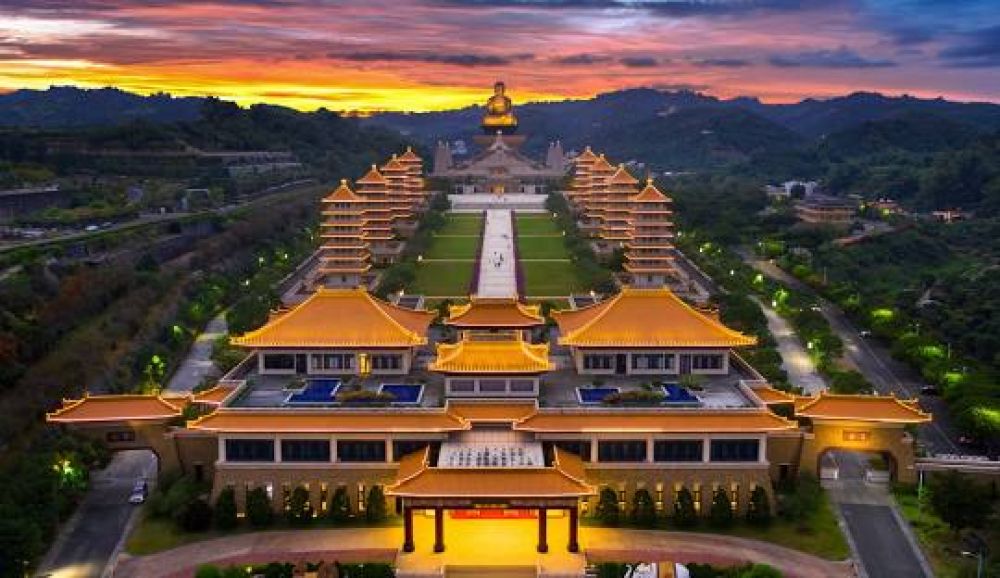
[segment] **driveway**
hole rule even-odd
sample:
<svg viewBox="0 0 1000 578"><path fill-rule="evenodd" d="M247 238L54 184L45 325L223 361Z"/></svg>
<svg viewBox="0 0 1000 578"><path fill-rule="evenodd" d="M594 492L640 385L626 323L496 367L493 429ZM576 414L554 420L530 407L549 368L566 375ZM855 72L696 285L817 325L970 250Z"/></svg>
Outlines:
<svg viewBox="0 0 1000 578"><path fill-rule="evenodd" d="M752 297L760 306L766 318L769 331L776 340L778 350L783 360L782 367L787 373L791 384L802 388L805 394L816 395L827 389L827 384L821 375L817 372L816 367L795 331L788 322L769 307L756 298Z"/></svg>
<svg viewBox="0 0 1000 578"><path fill-rule="evenodd" d="M211 356L214 342L228 331L224 311L210 321L203 332L197 336L190 349L188 355L166 385L166 390L173 392L190 392L206 378L218 376L218 371L212 361Z"/></svg>

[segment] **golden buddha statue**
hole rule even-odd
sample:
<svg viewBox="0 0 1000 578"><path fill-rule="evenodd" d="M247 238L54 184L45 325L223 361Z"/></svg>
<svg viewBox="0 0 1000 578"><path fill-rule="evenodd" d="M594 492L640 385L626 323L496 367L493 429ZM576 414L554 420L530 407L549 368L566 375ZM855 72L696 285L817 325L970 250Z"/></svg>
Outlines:
<svg viewBox="0 0 1000 578"><path fill-rule="evenodd" d="M515 132L517 125L517 119L513 112L513 107L511 99L505 95L505 86L503 82L496 82L494 86L494 95L489 98L485 106L486 110L482 122L482 127L485 133L490 134L500 133L509 134Z"/></svg>

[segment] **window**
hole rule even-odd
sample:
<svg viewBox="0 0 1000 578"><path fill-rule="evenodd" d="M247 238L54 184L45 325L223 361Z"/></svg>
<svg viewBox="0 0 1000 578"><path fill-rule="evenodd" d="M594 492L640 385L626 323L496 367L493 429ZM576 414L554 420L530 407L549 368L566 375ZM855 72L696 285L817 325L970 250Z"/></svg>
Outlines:
<svg viewBox="0 0 1000 578"><path fill-rule="evenodd" d="M344 462L382 462L386 461L385 442L381 440L339 440L337 444L337 450L338 460Z"/></svg>
<svg viewBox="0 0 1000 578"><path fill-rule="evenodd" d="M723 358L722 354L713 354L709 355L704 354L700 355L691 355L693 369L707 370L716 369L721 369L723 366Z"/></svg>
<svg viewBox="0 0 1000 578"><path fill-rule="evenodd" d="M295 370L295 356L291 354L264 354L263 359L264 370Z"/></svg>
<svg viewBox="0 0 1000 578"><path fill-rule="evenodd" d="M135 441L135 431L124 430L122 431L111 431L106 433L106 442L111 443L130 442Z"/></svg>
<svg viewBox="0 0 1000 578"><path fill-rule="evenodd" d="M591 453L591 442L588 440L557 440L552 442L554 446L578 456L584 461L590 461Z"/></svg>
<svg viewBox="0 0 1000 578"><path fill-rule="evenodd" d="M414 452L421 450L429 445L432 442L425 440L400 440L392 442L393 461L398 462L401 457Z"/></svg>
<svg viewBox="0 0 1000 578"><path fill-rule="evenodd" d="M695 512L700 514L701 510L701 484L696 482L693 486L693 490L692 492Z"/></svg>
<svg viewBox="0 0 1000 578"><path fill-rule="evenodd" d="M656 440L654 443L654 461L661 462L701 462L703 459L703 444L702 440Z"/></svg>
<svg viewBox="0 0 1000 578"><path fill-rule="evenodd" d="M330 451L330 441L326 439L320 440L282 440L281 445L283 462L329 462L331 454Z"/></svg>
<svg viewBox="0 0 1000 578"><path fill-rule="evenodd" d="M655 370L672 369L674 357L672 354L652 353L646 353L642 354L632 354L632 368L640 370Z"/></svg>
<svg viewBox="0 0 1000 578"><path fill-rule="evenodd" d="M366 499L365 486L363 483L358 483L358 493L357 498L358 508L359 512L364 512L365 508Z"/></svg>
<svg viewBox="0 0 1000 578"><path fill-rule="evenodd" d="M655 487L655 508L658 512L663 510L664 506L664 487L663 483L657 483Z"/></svg>
<svg viewBox="0 0 1000 578"><path fill-rule="evenodd" d="M599 461L604 462L641 462L646 460L646 442L643 440L626 440L624 441L598 441L598 447Z"/></svg>
<svg viewBox="0 0 1000 578"><path fill-rule="evenodd" d="M739 512L739 483L733 482L730 489L731 507L734 513Z"/></svg>
<svg viewBox="0 0 1000 578"><path fill-rule="evenodd" d="M473 392L475 389L475 381L468 379L454 379L449 381L449 386L451 391L456 392Z"/></svg>
<svg viewBox="0 0 1000 578"><path fill-rule="evenodd" d="M401 368L402 364L402 356L397 354L398 355L371 355L372 370L397 370Z"/></svg>
<svg viewBox="0 0 1000 578"><path fill-rule="evenodd" d="M479 382L479 390L482 392L506 392L507 384L506 380L498 379L481 379Z"/></svg>
<svg viewBox="0 0 1000 578"><path fill-rule="evenodd" d="M584 355L583 359L584 369L609 370L612 368L613 356L609 355L597 355L591 354L589 355Z"/></svg>
<svg viewBox="0 0 1000 578"><path fill-rule="evenodd" d="M759 457L759 441L755 439L733 439L729 440L711 440L710 461L729 462L751 462L758 461Z"/></svg>
<svg viewBox="0 0 1000 578"><path fill-rule="evenodd" d="M533 392L535 389L535 384L534 380L528 379L511 379L509 383L509 390L512 392Z"/></svg>
<svg viewBox="0 0 1000 578"><path fill-rule="evenodd" d="M273 462L275 458L274 451L274 440L270 439L227 439L225 442L225 449L226 461L235 462Z"/></svg>
<svg viewBox="0 0 1000 578"><path fill-rule="evenodd" d="M314 370L350 370L353 366L354 354L314 354L312 357L312 366Z"/></svg>
<svg viewBox="0 0 1000 578"><path fill-rule="evenodd" d="M327 483L323 482L320 486L320 513L325 513L328 509L328 501L329 487Z"/></svg>

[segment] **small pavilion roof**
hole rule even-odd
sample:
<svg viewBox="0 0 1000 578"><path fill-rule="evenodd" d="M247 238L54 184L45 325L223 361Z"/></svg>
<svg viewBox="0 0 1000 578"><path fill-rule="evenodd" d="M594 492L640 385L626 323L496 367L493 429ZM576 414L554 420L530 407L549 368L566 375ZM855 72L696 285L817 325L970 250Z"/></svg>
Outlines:
<svg viewBox="0 0 1000 578"><path fill-rule="evenodd" d="M406 150L403 154L398 157L399 160L405 162L422 162L422 158L413 151L411 146L407 146Z"/></svg>
<svg viewBox="0 0 1000 578"><path fill-rule="evenodd" d="M376 165L372 163L370 170L361 178L356 181L357 184L383 184L387 183L387 179L379 171Z"/></svg>
<svg viewBox="0 0 1000 578"><path fill-rule="evenodd" d="M690 433L709 432L760 433L795 429L799 427L797 423L763 409L748 411L707 410L703 411L627 409L603 410L574 408L565 410L542 410L516 423L513 429L536 432L575 432L586 433L619 432Z"/></svg>
<svg viewBox="0 0 1000 578"><path fill-rule="evenodd" d="M610 183L618 185L635 185L640 181L630 174L623 164L619 164L614 175L611 178Z"/></svg>
<svg viewBox="0 0 1000 578"><path fill-rule="evenodd" d="M591 163L597 160L598 156L595 154L590 146L586 146L583 152L578 155L573 159L577 162Z"/></svg>
<svg viewBox="0 0 1000 578"><path fill-rule="evenodd" d="M406 172L406 166L402 163L401 163L396 155L393 155L387 163L382 166L381 170L384 172Z"/></svg>
<svg viewBox="0 0 1000 578"><path fill-rule="evenodd" d="M753 345L757 339L742 334L695 310L666 288L642 289L625 287L615 296L602 302L579 309L555 311L552 315L560 328L560 345L588 347L729 347Z"/></svg>
<svg viewBox="0 0 1000 578"><path fill-rule="evenodd" d="M655 185L652 178L647 178L646 184L642 190L629 200L637 202L671 202L672 199L660 191Z"/></svg>
<svg viewBox="0 0 1000 578"><path fill-rule="evenodd" d="M464 336L459 342L453 344L441 343L437 344L437 358L427 367L432 371L447 373L480 374L525 374L540 373L553 370L555 365L548 358L549 344L531 344L519 338L499 340L479 340Z"/></svg>
<svg viewBox="0 0 1000 578"><path fill-rule="evenodd" d="M447 432L468 429L468 424L464 420L440 410L422 410L400 411L385 408L360 410L290 411L281 409L237 410L223 408L190 422L187 427L193 430L239 433L319 433L342 432L348 433L391 432Z"/></svg>
<svg viewBox="0 0 1000 578"><path fill-rule="evenodd" d="M440 498L456 497L460 498L480 496L502 498L555 498L594 495L597 490L582 479L583 465L579 458L570 453L556 449L553 465L549 467L444 468L430 467L429 452L425 449L406 456L401 460L396 483L386 488L386 495L409 497Z"/></svg>
<svg viewBox="0 0 1000 578"><path fill-rule="evenodd" d="M169 401L158 395L85 395L82 399L65 399L61 408L47 415L47 421L55 423L91 422L89 423L153 420L169 420L180 416L189 398L176 398Z"/></svg>
<svg viewBox="0 0 1000 578"><path fill-rule="evenodd" d="M817 419L866 421L909 424L927 422L932 419L931 414L921 411L915 400L902 400L892 396L833 394L821 392L816 398L796 408L796 416Z"/></svg>
<svg viewBox="0 0 1000 578"><path fill-rule="evenodd" d="M425 344L427 329L434 317L432 312L402 308L375 298L362 288L352 289L336 289L320 288L304 301L282 315L273 318L260 328L233 339L233 343L246 347L408 347Z"/></svg>
<svg viewBox="0 0 1000 578"><path fill-rule="evenodd" d="M470 303L466 304L454 305L449 308L449 317L445 323L456 327L469 328L501 327L506 328L528 328L544 324L545 320L540 313L540 306L522 304L515 298L494 298L472 297Z"/></svg>
<svg viewBox="0 0 1000 578"><path fill-rule="evenodd" d="M342 179L338 187L321 200L324 202L363 202L364 200L352 191L348 184L346 179Z"/></svg>
<svg viewBox="0 0 1000 578"><path fill-rule="evenodd" d="M592 169L591 168L592 173L613 173L616 171L616 167L610 163L602 153L597 159L594 163Z"/></svg>

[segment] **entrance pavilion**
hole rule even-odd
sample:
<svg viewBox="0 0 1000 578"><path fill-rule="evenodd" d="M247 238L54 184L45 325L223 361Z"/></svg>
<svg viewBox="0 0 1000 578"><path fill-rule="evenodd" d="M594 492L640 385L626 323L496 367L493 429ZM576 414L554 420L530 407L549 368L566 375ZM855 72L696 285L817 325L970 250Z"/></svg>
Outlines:
<svg viewBox="0 0 1000 578"><path fill-rule="evenodd" d="M583 462L575 455L555 447L549 460L543 453L541 444L503 440L489 441L488 436L471 443L444 443L433 464L429 447L401 458L397 482L385 490L387 495L401 498L404 527L403 552L414 552L417 547L414 529L414 513L419 510L433 512L434 524L433 552L445 552L445 511L461 511L476 518L534 517L537 521L536 550L540 553L548 552L548 512L561 509L567 513L567 551L579 552L578 529L578 499L596 494L596 490L584 481Z"/></svg>

